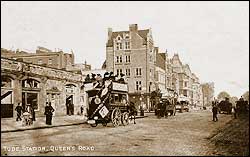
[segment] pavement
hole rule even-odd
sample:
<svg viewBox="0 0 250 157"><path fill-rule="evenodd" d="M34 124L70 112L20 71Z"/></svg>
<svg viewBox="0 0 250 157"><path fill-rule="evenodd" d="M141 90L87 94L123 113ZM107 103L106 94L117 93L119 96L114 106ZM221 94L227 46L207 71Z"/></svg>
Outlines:
<svg viewBox="0 0 250 157"><path fill-rule="evenodd" d="M1 121L1 133L13 132L29 130L34 130L39 129L56 127L69 126L74 125L87 124L87 120L84 116L80 115L72 115L70 116L54 116L52 119L52 125L47 125L45 122L45 117L36 117L36 121L33 121L33 124L32 124L28 126L24 126L22 123L22 121L16 121L16 119L14 118L2 118ZM155 114L153 113L145 113L144 116L139 116L141 115L136 116L137 119L147 117L148 115Z"/></svg>

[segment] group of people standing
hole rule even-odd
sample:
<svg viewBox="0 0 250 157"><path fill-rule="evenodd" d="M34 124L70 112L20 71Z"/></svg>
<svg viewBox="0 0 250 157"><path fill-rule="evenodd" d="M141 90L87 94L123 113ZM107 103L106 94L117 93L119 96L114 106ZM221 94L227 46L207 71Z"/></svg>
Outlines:
<svg viewBox="0 0 250 157"><path fill-rule="evenodd" d="M85 79L84 83L87 83L96 82L100 84L101 87L102 85L106 80L110 80L115 81L121 83L125 83L125 78L124 80L125 74L121 73L120 75L114 75L114 73L112 72L108 73L110 72L105 72L104 75L103 79L101 75L102 74L97 74L97 75L92 73L91 76L91 78L89 74L88 73Z"/></svg>
<svg viewBox="0 0 250 157"><path fill-rule="evenodd" d="M22 118L24 118L23 121L25 125L29 125L33 123L33 121L36 121L35 115L35 111L33 106L29 104L22 106L21 107L21 103L18 103L18 104L15 109L16 113L17 111L17 116L16 121L22 121ZM46 102L46 105L44 114L46 117L46 124L51 125L52 123L52 118L54 110L55 109L51 106L51 102Z"/></svg>
<svg viewBox="0 0 250 157"><path fill-rule="evenodd" d="M218 116L217 116L220 109L218 106L219 104L219 102L215 100L215 101L212 102L212 109L213 117L213 121L216 121L214 122L218 121ZM232 103L230 108L229 107L230 113L229 111L230 115L232 113L234 118L236 119L239 113L239 106L237 106L236 102L234 103ZM239 100L240 102L244 102L244 100L242 96L241 97ZM229 105L229 100L230 99L226 98L226 101Z"/></svg>
<svg viewBox="0 0 250 157"><path fill-rule="evenodd" d="M22 121L22 115L27 115L28 117L28 119L26 123L28 125L34 123L32 122L36 120L35 118L35 114L34 107L32 105L28 104L25 106L21 106L21 102L20 104L19 102L15 109L16 113L17 111L17 116L16 121L20 121L18 120Z"/></svg>

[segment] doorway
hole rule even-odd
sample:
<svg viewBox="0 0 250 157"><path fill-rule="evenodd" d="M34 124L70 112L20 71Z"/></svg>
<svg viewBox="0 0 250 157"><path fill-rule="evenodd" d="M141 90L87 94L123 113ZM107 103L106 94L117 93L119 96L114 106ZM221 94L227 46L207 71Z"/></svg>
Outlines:
<svg viewBox="0 0 250 157"><path fill-rule="evenodd" d="M67 95L66 98L66 114L69 115L74 115L74 108L73 99L73 95Z"/></svg>
<svg viewBox="0 0 250 157"><path fill-rule="evenodd" d="M30 104L31 106L34 110L38 110L38 93L22 92L22 106L23 110L26 110L27 106L27 104Z"/></svg>

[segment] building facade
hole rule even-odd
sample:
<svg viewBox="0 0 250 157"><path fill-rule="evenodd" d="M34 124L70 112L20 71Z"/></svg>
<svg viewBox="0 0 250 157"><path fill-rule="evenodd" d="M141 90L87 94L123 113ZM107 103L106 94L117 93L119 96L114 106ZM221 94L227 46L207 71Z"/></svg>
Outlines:
<svg viewBox="0 0 250 157"><path fill-rule="evenodd" d="M67 71L34 64L1 57L1 114L2 118L8 118L15 117L14 110L18 103L21 103L24 109L28 104L32 105L35 110L36 116L44 116L44 111L46 103L50 101L55 110L54 115L56 116L61 115L65 115L69 114L69 110L68 105L70 101L74 104L73 109L73 114L76 114L80 112L80 106L84 104L84 100L83 81L84 79L82 75Z"/></svg>
<svg viewBox="0 0 250 157"><path fill-rule="evenodd" d="M203 83L201 84L202 88L203 98L203 105L204 107L211 106L212 104L212 103L214 96L214 84L213 82L209 82L207 83Z"/></svg>
<svg viewBox="0 0 250 157"><path fill-rule="evenodd" d="M137 105L143 106L144 109L149 109L150 103L150 92L155 90L154 80L155 66L156 57L154 49L154 43L152 35L151 29L139 30L137 24L131 24L128 31L119 31L113 32L111 28L108 29L108 40L106 46L106 57L105 66L107 71L112 71L116 75L123 73L126 77L128 81L129 93L131 97L131 101L142 103Z"/></svg>
<svg viewBox="0 0 250 157"><path fill-rule="evenodd" d="M13 59L17 59L26 62L45 66L60 69L66 69L66 67L70 65L74 65L74 54L73 52L69 53L64 53L62 50L53 52L52 51L46 48L38 46L36 52L37 53L33 53L22 51L16 50L18 51L12 51L1 48L1 57L3 57Z"/></svg>

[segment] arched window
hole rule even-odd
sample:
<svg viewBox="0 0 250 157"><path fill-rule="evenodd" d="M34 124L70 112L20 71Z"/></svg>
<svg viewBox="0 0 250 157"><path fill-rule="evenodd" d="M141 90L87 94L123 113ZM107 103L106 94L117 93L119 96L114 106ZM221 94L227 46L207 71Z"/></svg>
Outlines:
<svg viewBox="0 0 250 157"><path fill-rule="evenodd" d="M39 84L40 82L36 80L32 79L25 79L27 80L23 80L22 83L22 87L25 88L39 88Z"/></svg>
<svg viewBox="0 0 250 157"><path fill-rule="evenodd" d="M22 81L22 102L23 108L26 108L28 104L32 106L35 110L35 111L39 110L39 94L40 90L39 87L40 82L34 79L30 78L23 80Z"/></svg>
<svg viewBox="0 0 250 157"><path fill-rule="evenodd" d="M13 117L13 79L11 77L3 75L2 77L1 75L1 118L8 118Z"/></svg>
<svg viewBox="0 0 250 157"><path fill-rule="evenodd" d="M12 88L12 83L13 85L12 81L13 82L11 77L7 76L1 76L1 87Z"/></svg>
<svg viewBox="0 0 250 157"><path fill-rule="evenodd" d="M66 88L66 93L74 93L75 91L75 87L77 87L73 84L68 84L64 87Z"/></svg>

